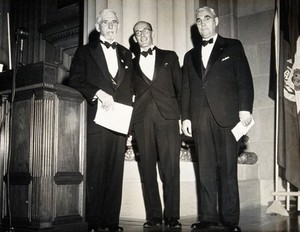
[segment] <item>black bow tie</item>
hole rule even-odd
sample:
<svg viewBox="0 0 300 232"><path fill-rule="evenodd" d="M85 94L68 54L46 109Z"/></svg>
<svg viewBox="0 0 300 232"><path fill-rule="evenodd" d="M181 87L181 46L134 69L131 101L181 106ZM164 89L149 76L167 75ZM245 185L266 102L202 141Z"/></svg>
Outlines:
<svg viewBox="0 0 300 232"><path fill-rule="evenodd" d="M116 42L110 43L109 42L100 40L100 42L106 46L108 48L112 47L114 50L116 48L117 44Z"/></svg>
<svg viewBox="0 0 300 232"><path fill-rule="evenodd" d="M150 48L146 51L142 51L141 54L145 57L147 57L148 54L152 55L152 53L153 49Z"/></svg>
<svg viewBox="0 0 300 232"><path fill-rule="evenodd" d="M202 46L206 46L208 44L212 44L213 42L213 38L212 38L208 40L202 40L201 44Z"/></svg>

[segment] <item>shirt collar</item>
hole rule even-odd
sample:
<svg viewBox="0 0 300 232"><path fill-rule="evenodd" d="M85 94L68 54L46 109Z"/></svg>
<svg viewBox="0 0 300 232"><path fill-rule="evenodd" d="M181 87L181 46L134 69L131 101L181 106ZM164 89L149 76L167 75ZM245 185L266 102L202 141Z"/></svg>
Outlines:
<svg viewBox="0 0 300 232"><path fill-rule="evenodd" d="M109 41L106 39L105 38L103 35L100 35L100 40L104 41L105 43L105 41L111 44L117 41L114 39L113 41Z"/></svg>
<svg viewBox="0 0 300 232"><path fill-rule="evenodd" d="M148 51L149 48L145 50L145 49L140 48L141 53L143 51ZM154 47L156 46L152 45L150 46L151 50L154 50Z"/></svg>
<svg viewBox="0 0 300 232"><path fill-rule="evenodd" d="M202 39L204 40L208 40L212 38L213 38L213 43L210 45L214 45L217 39L218 35L217 32L214 36L208 39Z"/></svg>

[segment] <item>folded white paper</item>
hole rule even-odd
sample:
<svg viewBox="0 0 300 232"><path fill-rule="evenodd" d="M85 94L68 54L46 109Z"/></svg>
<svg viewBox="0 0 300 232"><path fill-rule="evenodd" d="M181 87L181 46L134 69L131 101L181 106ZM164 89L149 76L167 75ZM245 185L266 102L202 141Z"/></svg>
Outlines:
<svg viewBox="0 0 300 232"><path fill-rule="evenodd" d="M245 136L254 124L255 124L254 120L253 118L251 122L248 126L244 126L241 122L237 123L237 125L231 130L233 134L235 137L236 141L238 141L244 134Z"/></svg>
<svg viewBox="0 0 300 232"><path fill-rule="evenodd" d="M108 110L103 109L101 106L101 102L99 100L96 115L94 121L97 124L106 128L123 134L127 134L128 133L131 119L133 107L123 104L115 102L114 101L114 106L112 110L112 107Z"/></svg>

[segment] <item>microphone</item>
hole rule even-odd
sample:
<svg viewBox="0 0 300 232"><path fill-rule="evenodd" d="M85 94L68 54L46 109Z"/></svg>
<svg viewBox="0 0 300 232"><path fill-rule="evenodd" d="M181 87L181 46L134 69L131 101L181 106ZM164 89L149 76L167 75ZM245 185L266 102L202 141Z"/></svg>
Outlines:
<svg viewBox="0 0 300 232"><path fill-rule="evenodd" d="M17 62L20 66L24 66L23 61L23 53L24 39L27 39L28 35L29 35L28 30L22 27L18 27L15 31L16 45L16 56Z"/></svg>
<svg viewBox="0 0 300 232"><path fill-rule="evenodd" d="M15 34L18 38L25 39L27 38L29 34L27 30L27 29L20 27L15 30Z"/></svg>

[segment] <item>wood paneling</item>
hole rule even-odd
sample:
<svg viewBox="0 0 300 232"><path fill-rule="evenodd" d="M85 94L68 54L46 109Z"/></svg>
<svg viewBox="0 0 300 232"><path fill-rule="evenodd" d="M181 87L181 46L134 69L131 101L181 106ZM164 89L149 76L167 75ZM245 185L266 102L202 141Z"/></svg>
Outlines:
<svg viewBox="0 0 300 232"><path fill-rule="evenodd" d="M9 224L9 212L6 207L9 202L13 226L19 231L75 231L82 232L87 230L87 226L84 221L85 195L84 191L85 181L85 152L86 126L85 117L86 103L79 92L57 83L57 66L41 62L20 68L17 77L16 99L10 112L11 126L4 128L8 131L0 133L0 139L1 143L7 142L8 137L11 145L11 154L8 149L0 150L5 158L2 163L7 164L10 159L9 165L5 167L1 176L3 180L3 189L5 193L2 197L2 227ZM0 89L0 96L10 95L10 85L1 85L11 77L10 72L0 73L0 85L5 86ZM0 107L2 113L8 104L8 99L3 98L4 102Z"/></svg>

